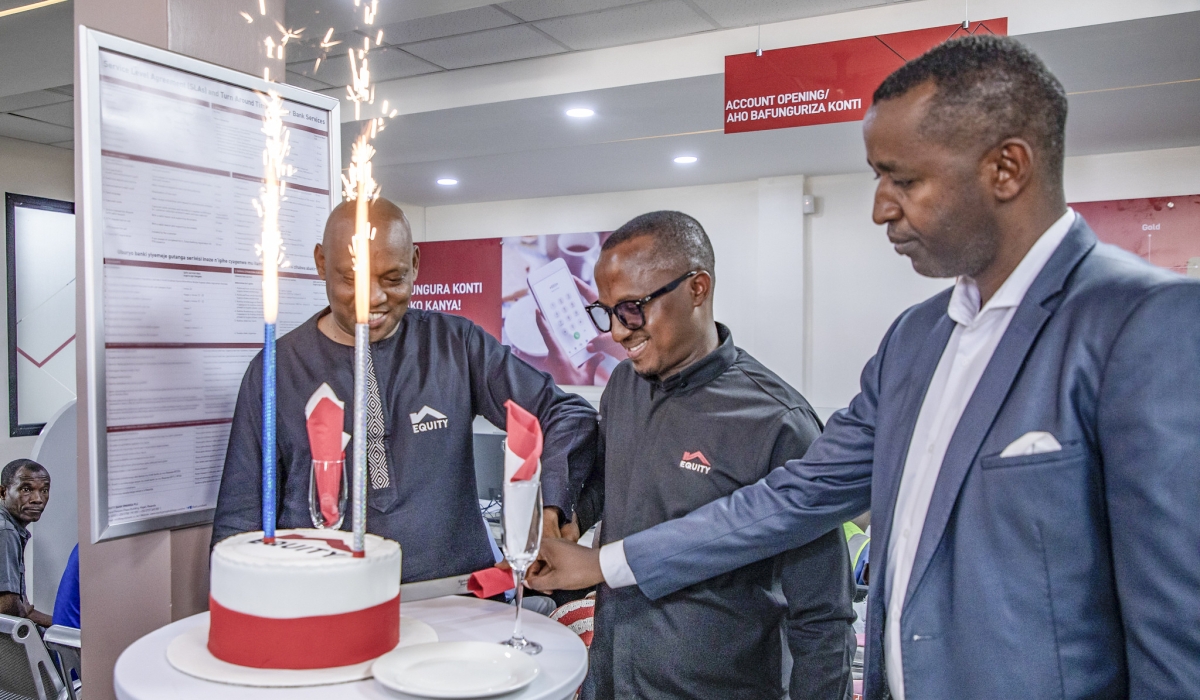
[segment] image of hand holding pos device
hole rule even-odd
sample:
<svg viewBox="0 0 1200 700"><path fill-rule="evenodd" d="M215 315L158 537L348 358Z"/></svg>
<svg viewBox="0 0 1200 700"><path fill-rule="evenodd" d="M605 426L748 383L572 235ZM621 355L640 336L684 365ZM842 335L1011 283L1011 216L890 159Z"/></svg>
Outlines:
<svg viewBox="0 0 1200 700"><path fill-rule="evenodd" d="M580 367L595 354L588 349L589 342L600 334L585 311L585 304L577 288L575 280L566 262L561 258L557 258L530 272L527 279L528 286L541 313L559 346L576 368Z"/></svg>

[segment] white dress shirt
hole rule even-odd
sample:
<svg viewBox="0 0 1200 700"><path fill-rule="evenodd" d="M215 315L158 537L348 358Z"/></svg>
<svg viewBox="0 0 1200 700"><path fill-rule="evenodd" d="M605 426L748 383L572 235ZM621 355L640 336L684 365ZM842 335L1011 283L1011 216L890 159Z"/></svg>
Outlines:
<svg viewBox="0 0 1200 700"><path fill-rule="evenodd" d="M956 324L929 385L915 425L903 471L888 544L887 578L890 588L884 637L888 683L895 700L905 700L900 633L900 620L918 546L934 490L946 451L969 400L1026 292L1068 232L1075 219L1074 211L1069 209L1035 243L1001 286L981 309L979 288L971 278L961 277L956 281L947 309L948 315Z"/></svg>
<svg viewBox="0 0 1200 700"><path fill-rule="evenodd" d="M931 381L917 419L904 467L888 545L887 575L891 590L884 638L889 687L895 700L905 700L899 623L920 537L945 453L968 401L1025 294L1074 223L1075 211L1069 209L1043 233L986 305L980 308L980 293L974 281L964 276L956 281L946 313L956 324ZM614 588L636 584L636 577L627 563L622 540L603 546L598 556L606 584Z"/></svg>

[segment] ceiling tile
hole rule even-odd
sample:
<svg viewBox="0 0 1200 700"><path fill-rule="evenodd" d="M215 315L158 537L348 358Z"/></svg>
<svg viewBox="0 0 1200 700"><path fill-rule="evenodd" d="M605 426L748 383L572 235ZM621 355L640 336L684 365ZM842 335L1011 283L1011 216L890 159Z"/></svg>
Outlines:
<svg viewBox="0 0 1200 700"><path fill-rule="evenodd" d="M616 8L600 12L542 21L534 25L575 50L594 49L686 35L713 29L711 25L680 0L657 0L653 2Z"/></svg>
<svg viewBox="0 0 1200 700"><path fill-rule="evenodd" d="M72 128L74 124L74 107L73 100L65 102L27 109L13 112L18 115L68 128Z"/></svg>
<svg viewBox="0 0 1200 700"><path fill-rule="evenodd" d="M372 83L423 74L438 71L440 68L413 56L398 48L385 46L373 48L367 56L369 69ZM322 60L318 69L314 72L315 61L307 61L288 64L288 71L324 84L324 87L348 85L351 75L348 55L341 55ZM301 86L318 91L322 86Z"/></svg>
<svg viewBox="0 0 1200 700"><path fill-rule="evenodd" d="M384 31L384 43L398 45L501 27L516 24L516 20L492 6L471 9L401 22L381 27Z"/></svg>
<svg viewBox="0 0 1200 700"><path fill-rule="evenodd" d="M442 67L453 69L542 56L564 52L563 48L527 25L516 25L469 34L406 45L405 50Z"/></svg>
<svg viewBox="0 0 1200 700"><path fill-rule="evenodd" d="M315 60L318 56L327 55L333 56L345 54L350 47L361 48L365 35L355 32L346 32L332 35L330 42L341 42L330 48L326 49L320 46L325 34L324 30L311 31L305 31L303 39L290 41L285 47L285 53L286 61L290 63L305 60Z"/></svg>
<svg viewBox="0 0 1200 700"><path fill-rule="evenodd" d="M69 150L73 150L74 146L74 142L72 138L72 140L65 141L49 144L53 146Z"/></svg>
<svg viewBox="0 0 1200 700"><path fill-rule="evenodd" d="M646 1L644 0L513 0L509 2L500 3L500 7L526 21L534 21L601 10Z"/></svg>
<svg viewBox="0 0 1200 700"><path fill-rule="evenodd" d="M47 144L65 141L74 138L72 129L36 120L10 114L0 114L0 136Z"/></svg>
<svg viewBox="0 0 1200 700"><path fill-rule="evenodd" d="M72 100L71 96L65 96L49 90L39 90L0 98L0 112L7 112L59 103Z"/></svg>
<svg viewBox="0 0 1200 700"><path fill-rule="evenodd" d="M749 26L836 13L867 7L887 4L889 0L805 0L801 2L794 0L739 0L732 2L725 0L690 0L698 7L724 28Z"/></svg>
<svg viewBox="0 0 1200 700"><path fill-rule="evenodd" d="M335 27L335 31L340 32L363 28L363 8L350 0L286 0L287 23L292 26L314 29L319 27L322 33L329 27ZM377 7L376 26L385 26L409 20L454 12L492 4L492 0L382 0Z"/></svg>
<svg viewBox="0 0 1200 700"><path fill-rule="evenodd" d="M313 79L289 69L286 73L285 82L304 89L316 91L327 89L333 86L323 82ZM310 71L315 61L293 64L299 67L303 66L307 67Z"/></svg>

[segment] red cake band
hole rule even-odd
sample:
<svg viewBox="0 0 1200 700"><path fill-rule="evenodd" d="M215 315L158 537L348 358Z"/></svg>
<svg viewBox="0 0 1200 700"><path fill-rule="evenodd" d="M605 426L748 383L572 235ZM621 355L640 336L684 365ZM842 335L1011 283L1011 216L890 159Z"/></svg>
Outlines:
<svg viewBox="0 0 1200 700"><path fill-rule="evenodd" d="M226 609L210 596L210 625L208 649L218 659L241 666L281 669L317 669L352 665L374 659L395 648L399 641L400 607L399 596L377 606L342 614L284 619L259 617Z"/></svg>

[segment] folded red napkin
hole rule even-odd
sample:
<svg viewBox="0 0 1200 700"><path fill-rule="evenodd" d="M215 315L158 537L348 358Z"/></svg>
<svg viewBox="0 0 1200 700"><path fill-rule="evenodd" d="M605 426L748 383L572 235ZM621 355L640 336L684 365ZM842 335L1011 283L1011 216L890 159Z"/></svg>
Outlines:
<svg viewBox="0 0 1200 700"><path fill-rule="evenodd" d="M335 523L340 517L338 500L343 472L341 463L344 459L345 435L343 431L344 421L344 403L340 401L327 383L323 383L314 393L306 405L306 425L310 446L321 512L327 526Z"/></svg>
<svg viewBox="0 0 1200 700"><path fill-rule="evenodd" d="M523 481L533 479L538 470L543 446L543 434L536 417L509 399L505 404L507 411L507 450L520 460L519 465L510 477L509 481Z"/></svg>
<svg viewBox="0 0 1200 700"><path fill-rule="evenodd" d="M496 566L473 573L469 578L467 586L469 592L480 598L490 598L506 591L515 589L515 579L511 569L502 569Z"/></svg>

